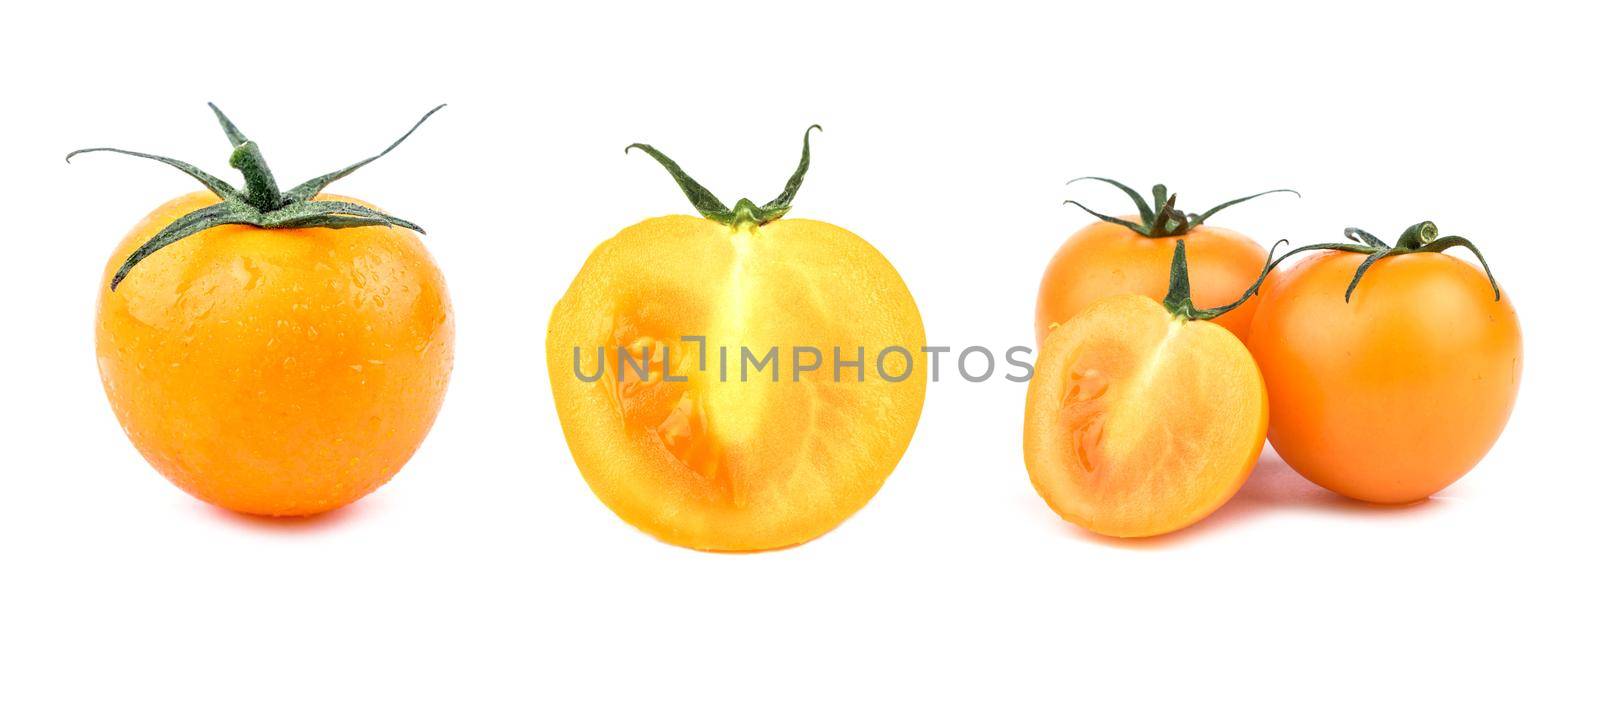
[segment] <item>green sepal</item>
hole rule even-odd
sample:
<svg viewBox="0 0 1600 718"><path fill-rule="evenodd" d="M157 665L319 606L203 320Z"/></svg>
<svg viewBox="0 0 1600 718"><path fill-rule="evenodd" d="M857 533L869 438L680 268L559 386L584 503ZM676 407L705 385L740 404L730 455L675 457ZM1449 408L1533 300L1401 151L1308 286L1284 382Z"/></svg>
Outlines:
<svg viewBox="0 0 1600 718"><path fill-rule="evenodd" d="M1455 247L1464 247L1474 254L1483 268L1497 302L1501 299L1502 293L1484 255L1471 241L1459 236L1439 237L1437 226L1432 221L1423 221L1408 227L1392 247L1365 230L1353 227L1346 228L1344 233L1349 243L1318 243L1295 248L1272 263L1273 268L1294 255L1308 251L1330 250L1370 255L1357 268L1345 292L1345 302L1349 302L1361 280L1374 264L1384 258L1419 252L1441 253Z"/></svg>
<svg viewBox="0 0 1600 718"><path fill-rule="evenodd" d="M1436 239L1428 243L1424 251L1440 252L1453 247L1463 247L1469 250L1479 261L1493 290L1496 302L1501 299L1501 291L1484 255L1473 243L1463 237L1452 235Z"/></svg>
<svg viewBox="0 0 1600 718"><path fill-rule="evenodd" d="M1174 317L1187 320L1212 320L1242 305L1258 292L1275 264L1273 257L1280 245L1288 244L1288 240L1278 240L1269 250L1269 256L1257 278L1238 299L1226 305L1208 309L1197 309L1193 302L1187 263L1185 240L1180 238L1176 243L1169 273L1169 290L1163 301L1163 305Z"/></svg>
<svg viewBox="0 0 1600 718"><path fill-rule="evenodd" d="M235 200L244 201L245 197L228 183L190 164L167 157L109 147L97 147L77 150L66 155L66 160L69 164L76 155L98 152L110 152L158 161L178 169L201 183L224 200Z"/></svg>
<svg viewBox="0 0 1600 718"><path fill-rule="evenodd" d="M1195 312L1187 264L1185 240L1179 239L1176 243L1169 271L1169 290L1163 301L1163 305L1173 316L1192 319Z"/></svg>
<svg viewBox="0 0 1600 718"><path fill-rule="evenodd" d="M740 199L731 210L707 188L694 179L677 163L649 144L639 143L630 144L625 149L625 153L637 148L657 161L669 174L702 217L729 226L759 226L779 219L788 212L802 184L810 163L809 135L812 130L822 130L822 126L813 124L807 128L803 136L802 154L798 166L786 183L782 192L771 201L759 206L747 198Z"/></svg>
<svg viewBox="0 0 1600 718"><path fill-rule="evenodd" d="M1387 248L1370 253L1358 266L1352 277L1344 295L1344 299L1347 304L1361 279L1375 262L1391 254L1396 250Z"/></svg>
<svg viewBox="0 0 1600 718"><path fill-rule="evenodd" d="M413 223L355 203L331 200L311 200L293 204L283 209L261 215L261 223L255 226L270 227L327 227L342 228L379 225L401 227L426 235L425 230Z"/></svg>
<svg viewBox="0 0 1600 718"><path fill-rule="evenodd" d="M703 217L725 224L731 223L733 214L722 201L706 188L691 177L674 161L649 144L635 143L625 147L625 153L638 149L655 159L671 176L695 208Z"/></svg>
<svg viewBox="0 0 1600 718"><path fill-rule="evenodd" d="M441 104L428 111L405 133L380 152L375 155L333 172L314 178L294 187L285 194L286 199L291 202L308 201L332 183L349 175L370 163L387 155L406 140L432 116L447 105Z"/></svg>
<svg viewBox="0 0 1600 718"><path fill-rule="evenodd" d="M237 127L220 109L214 102L207 102L207 106L212 110L231 146L237 148L250 141Z"/></svg>
<svg viewBox="0 0 1600 718"><path fill-rule="evenodd" d="M1146 237L1155 238L1181 236L1201 225L1216 213L1234 205L1269 194L1285 192L1300 196L1297 191L1290 189L1274 189L1223 202L1199 214L1186 214L1176 208L1176 193L1170 193L1166 185L1158 184L1153 187L1151 201L1147 201L1136 191L1124 184L1108 178L1093 176L1086 176L1067 181L1068 186L1082 180L1093 180L1111 185L1122 191L1132 199L1139 213L1140 222L1133 222L1095 211L1079 202L1069 199L1063 203L1076 206L1103 221L1123 226Z"/></svg>
<svg viewBox="0 0 1600 718"><path fill-rule="evenodd" d="M809 135L812 130L822 131L821 125L813 124L806 129L803 136L802 154L796 169L786 183L782 192L772 200L761 206L760 210L759 223L764 223L780 218L788 212L798 192L809 169L810 160Z"/></svg>
<svg viewBox="0 0 1600 718"><path fill-rule="evenodd" d="M1291 193L1301 198L1301 194L1294 190L1285 188L1281 188L1261 192L1221 203L1197 215L1190 215L1190 226L1198 226L1221 210L1265 195L1277 193Z"/></svg>
<svg viewBox="0 0 1600 718"><path fill-rule="evenodd" d="M1131 222L1118 217L1103 214L1091 209L1077 201L1068 199L1064 201L1064 204L1070 204L1076 206L1099 219L1102 221L1122 226L1145 236L1151 236L1147 233L1150 231L1147 225Z"/></svg>
<svg viewBox="0 0 1600 718"><path fill-rule="evenodd" d="M109 287L114 292L135 266L154 253L182 239L221 225L246 225L264 228L286 229L315 227L339 229L374 225L399 226L425 234L422 228L410 222L353 203L334 201L314 201L291 204L281 209L265 213L245 203L234 201L225 201L190 212L168 225L131 253L114 275Z"/></svg>
<svg viewBox="0 0 1600 718"><path fill-rule="evenodd" d="M1065 184L1069 186L1079 181L1086 180L1095 180L1111 185L1122 191L1135 203L1142 221L1146 226L1154 222L1155 214L1150 205L1137 191L1122 183L1108 178L1092 176L1085 176L1070 180ZM1067 200L1094 215L1104 217L1078 203Z"/></svg>
<svg viewBox="0 0 1600 718"><path fill-rule="evenodd" d="M417 224L350 202L312 199L325 187L392 151L444 105L437 106L424 115L412 128L377 155L303 183L285 193L280 191L257 144L247 138L217 106L208 102L233 149L229 164L245 176L246 189L242 192L226 182L190 164L162 156L106 147L82 149L68 154L66 160L87 152L113 152L158 161L178 169L199 181L222 200L184 215L159 231L127 257L109 283L113 292L136 265L156 252L178 241L215 227L230 224L270 228L323 228L340 229L375 225L396 226L425 233Z"/></svg>
<svg viewBox="0 0 1600 718"><path fill-rule="evenodd" d="M220 225L234 223L246 217L243 209L249 209L247 205L229 201L204 207L186 214L159 231L127 257L114 275L110 283L110 290L114 291L134 267L152 254L182 239Z"/></svg>
<svg viewBox="0 0 1600 718"><path fill-rule="evenodd" d="M1345 236L1352 241L1360 242L1370 247L1381 249L1385 249L1390 246L1374 235L1361 229L1352 227L1345 228Z"/></svg>

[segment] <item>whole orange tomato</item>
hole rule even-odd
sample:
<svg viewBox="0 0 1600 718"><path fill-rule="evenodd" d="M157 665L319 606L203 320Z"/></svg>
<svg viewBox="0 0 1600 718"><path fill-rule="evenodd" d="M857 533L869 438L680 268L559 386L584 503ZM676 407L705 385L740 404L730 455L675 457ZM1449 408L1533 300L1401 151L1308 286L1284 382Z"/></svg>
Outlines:
<svg viewBox="0 0 1600 718"><path fill-rule="evenodd" d="M1071 236L1058 250L1047 267L1039 289L1036 312L1036 334L1040 347L1048 333L1098 299L1121 294L1138 294L1160 301L1168 290L1169 266L1178 239L1186 240L1194 302L1199 306L1218 306L1234 301L1251 287L1268 258L1266 250L1245 235L1226 229L1208 226L1203 223L1220 210L1262 195L1293 190L1272 190L1226 202L1200 214L1185 214L1175 208L1175 198L1164 185L1155 185L1150 202L1128 186L1107 178L1083 177L1114 185L1135 202L1139 215L1119 217L1101 214L1071 200L1067 201L1101 219ZM1245 340L1257 300L1252 296L1244 305L1212 320Z"/></svg>
<svg viewBox="0 0 1600 718"><path fill-rule="evenodd" d="M1465 246L1483 261L1475 246L1461 237L1439 237L1435 224L1426 221L1408 228L1393 248L1358 228L1345 231L1355 243L1318 244L1294 250L1322 250L1280 272L1274 272L1264 285L1247 344L1263 372L1271 405L1268 438L1286 463L1308 479L1345 496L1375 503L1406 503L1424 499L1458 480L1485 456L1506 424L1516 396L1523 363L1521 335L1516 311L1486 268L1482 270L1441 251Z"/></svg>
<svg viewBox="0 0 1600 718"><path fill-rule="evenodd" d="M231 164L245 173L247 186L240 191L188 164L146 154L200 179L210 190L178 197L153 211L124 238L106 265L97 308L96 343L101 380L116 416L140 453L175 485L203 500L238 512L275 516L316 514L346 505L381 486L402 467L425 437L441 405L453 361L453 318L443 278L414 231L417 227L356 200L321 193L323 188L371 159L281 192L255 145L218 111L217 116L235 148Z"/></svg>

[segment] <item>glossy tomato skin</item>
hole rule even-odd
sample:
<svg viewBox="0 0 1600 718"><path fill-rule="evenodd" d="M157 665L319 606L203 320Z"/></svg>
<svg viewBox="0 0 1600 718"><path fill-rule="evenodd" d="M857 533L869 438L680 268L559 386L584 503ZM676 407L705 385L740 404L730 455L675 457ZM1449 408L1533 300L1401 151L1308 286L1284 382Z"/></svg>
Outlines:
<svg viewBox="0 0 1600 718"><path fill-rule="evenodd" d="M128 436L152 466L183 490L214 505L249 514L281 516L316 514L349 504L382 485L406 462L428 432L442 402L453 361L453 316L443 277L414 233L394 227L272 230L241 226L219 226L172 244L138 264L113 293L107 288L110 278L130 252L177 217L217 201L203 191L174 199L141 221L112 253L100 282L96 337L100 375L112 408Z"/></svg>
<svg viewBox="0 0 1600 718"><path fill-rule="evenodd" d="M1096 222L1075 233L1060 247L1048 265L1040 285L1036 311L1036 337L1040 347L1053 327L1066 321L1100 298L1122 294L1137 294L1160 301L1167 293L1172 256L1178 239L1186 240L1194 303L1199 308L1222 306L1237 300L1256 279L1267 260L1267 251L1245 235L1224 228L1202 225L1179 237L1149 238L1110 222ZM1257 299L1253 299L1213 321L1246 340Z"/></svg>
<svg viewBox="0 0 1600 718"><path fill-rule="evenodd" d="M1420 252L1384 258L1372 265L1346 303L1344 293L1364 255L1326 250L1273 273L1264 286L1248 344L1264 375L1271 404L1269 439L1286 463L1308 479L1345 496L1374 503L1399 504L1425 499L1462 477L1487 453L1508 421L1518 389L1523 362L1520 324L1508 294L1497 300L1482 269L1442 253Z"/></svg>

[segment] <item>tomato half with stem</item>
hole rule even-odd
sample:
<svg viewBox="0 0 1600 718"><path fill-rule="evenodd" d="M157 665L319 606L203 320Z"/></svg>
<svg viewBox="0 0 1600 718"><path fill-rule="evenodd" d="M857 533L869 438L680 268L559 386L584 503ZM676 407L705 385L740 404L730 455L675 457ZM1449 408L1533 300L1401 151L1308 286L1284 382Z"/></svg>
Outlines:
<svg viewBox="0 0 1600 718"><path fill-rule="evenodd" d="M204 501L238 512L272 516L303 516L337 509L375 490L400 470L426 436L441 406L453 361L453 315L442 275L417 236L418 227L355 199L325 194L323 188L392 149L286 191L279 189L257 146L212 106L234 149L231 164L245 174L245 189L237 189L193 166L163 157L98 148L162 161L199 179L209 190L179 197L152 212L125 237L106 265L96 313L96 348L103 387L125 432L151 465L180 488Z"/></svg>
<svg viewBox="0 0 1600 718"><path fill-rule="evenodd" d="M1245 346L1232 333L1209 321L1239 307L1252 296L1266 272L1264 261L1255 281L1232 304L1208 310L1195 309L1189 290L1184 240L1179 239L1170 262L1168 294L1162 303L1141 295L1123 294L1098 300L1051 333L1042 346L1028 390L1023 444L1026 464L1035 489L1060 516L1088 530L1115 537L1147 537L1179 530L1205 518L1230 499L1249 476L1263 447L1268 419L1267 393L1261 375Z"/></svg>
<svg viewBox="0 0 1600 718"><path fill-rule="evenodd" d="M1460 237L1440 237L1432 221L1410 226L1393 247L1357 228L1345 230L1351 242L1313 245L1294 250L1317 252L1271 275L1265 285L1248 344L1264 374L1273 406L1269 438L1284 462L1311 481L1347 497L1384 504L1410 503L1431 496L1462 477L1486 455L1510 418L1524 361L1519 320L1509 298L1488 271L1441 252L1454 247L1467 248L1483 261L1474 244Z"/></svg>
<svg viewBox="0 0 1600 718"><path fill-rule="evenodd" d="M572 457L595 494L622 519L665 542L703 550L750 551L795 546L827 532L864 506L891 473L912 437L924 401L926 368L914 358L924 344L923 324L912 296L890 262L850 231L817 220L783 219L809 164L809 129L801 162L782 195L762 207L743 199L730 210L655 148L635 144L666 167L703 215L652 218L626 229L596 248L552 312L545 349L555 402Z"/></svg>
<svg viewBox="0 0 1600 718"><path fill-rule="evenodd" d="M1194 301L1200 306L1218 306L1234 300L1251 286L1267 258L1266 249L1240 232L1204 224L1221 209L1267 194L1293 191L1282 188L1235 199L1198 214L1186 214L1175 207L1176 196L1163 185L1156 185L1149 201L1127 185L1105 178L1084 176L1071 182L1087 179L1109 183L1126 193L1136 204L1138 216L1112 216L1093 211L1075 201L1067 200L1100 219L1067 238L1048 264L1040 285L1036 308L1036 338L1041 346L1049 332L1099 299L1120 294L1138 294L1160 301L1168 290L1169 267L1177 239L1185 239ZM1212 320L1245 340L1256 303L1253 297L1237 308Z"/></svg>

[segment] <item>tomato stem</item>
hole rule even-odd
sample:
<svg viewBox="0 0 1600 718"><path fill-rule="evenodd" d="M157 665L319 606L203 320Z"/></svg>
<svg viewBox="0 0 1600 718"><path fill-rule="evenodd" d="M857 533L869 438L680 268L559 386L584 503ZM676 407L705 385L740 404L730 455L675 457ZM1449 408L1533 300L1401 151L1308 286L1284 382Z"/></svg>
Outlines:
<svg viewBox="0 0 1600 718"><path fill-rule="evenodd" d="M747 198L740 199L731 210L707 188L695 180L674 161L651 145L636 142L627 146L624 152L639 149L657 161L671 176L702 217L733 227L758 226L777 220L787 213L802 184L810 164L809 135L812 130L822 130L821 126L814 124L807 128L803 137L802 154L797 168L790 177L781 193L771 201L759 206Z"/></svg>
<svg viewBox="0 0 1600 718"><path fill-rule="evenodd" d="M180 240L221 225L236 224L268 228L299 228L320 227L337 229L376 225L397 226L423 233L417 224L350 202L315 199L316 195L330 184L392 151L445 104L437 106L424 115L412 128L377 155L303 183L286 192L280 190L258 145L247 138L215 104L208 103L234 150L228 163L245 177L245 187L243 191L193 165L166 157L107 147L86 148L67 154L67 161L80 154L95 152L113 152L162 162L191 176L220 198L220 202L191 212L170 223L130 254L109 282L113 292L135 266L154 253Z"/></svg>
<svg viewBox="0 0 1600 718"><path fill-rule="evenodd" d="M263 211L279 210L285 202L274 177L258 145L247 139L228 117L213 103L207 103L215 115L234 149L229 162L230 166L240 171L246 182L245 192L248 204Z"/></svg>
<svg viewBox="0 0 1600 718"><path fill-rule="evenodd" d="M1283 192L1292 193L1299 197L1300 193L1291 189L1277 189L1265 191L1224 202L1198 214L1187 214L1175 208L1176 194L1171 194L1164 184L1156 184L1152 189L1152 199L1148 202L1137 191L1122 183L1108 178L1093 176L1086 176L1067 181L1068 185L1084 180L1092 180L1112 185L1122 191L1132 199L1139 213L1139 222L1134 222L1095 211L1075 200L1065 200L1064 204L1074 205L1103 221L1125 227L1146 237L1160 238L1184 235L1223 209L1264 195Z"/></svg>

